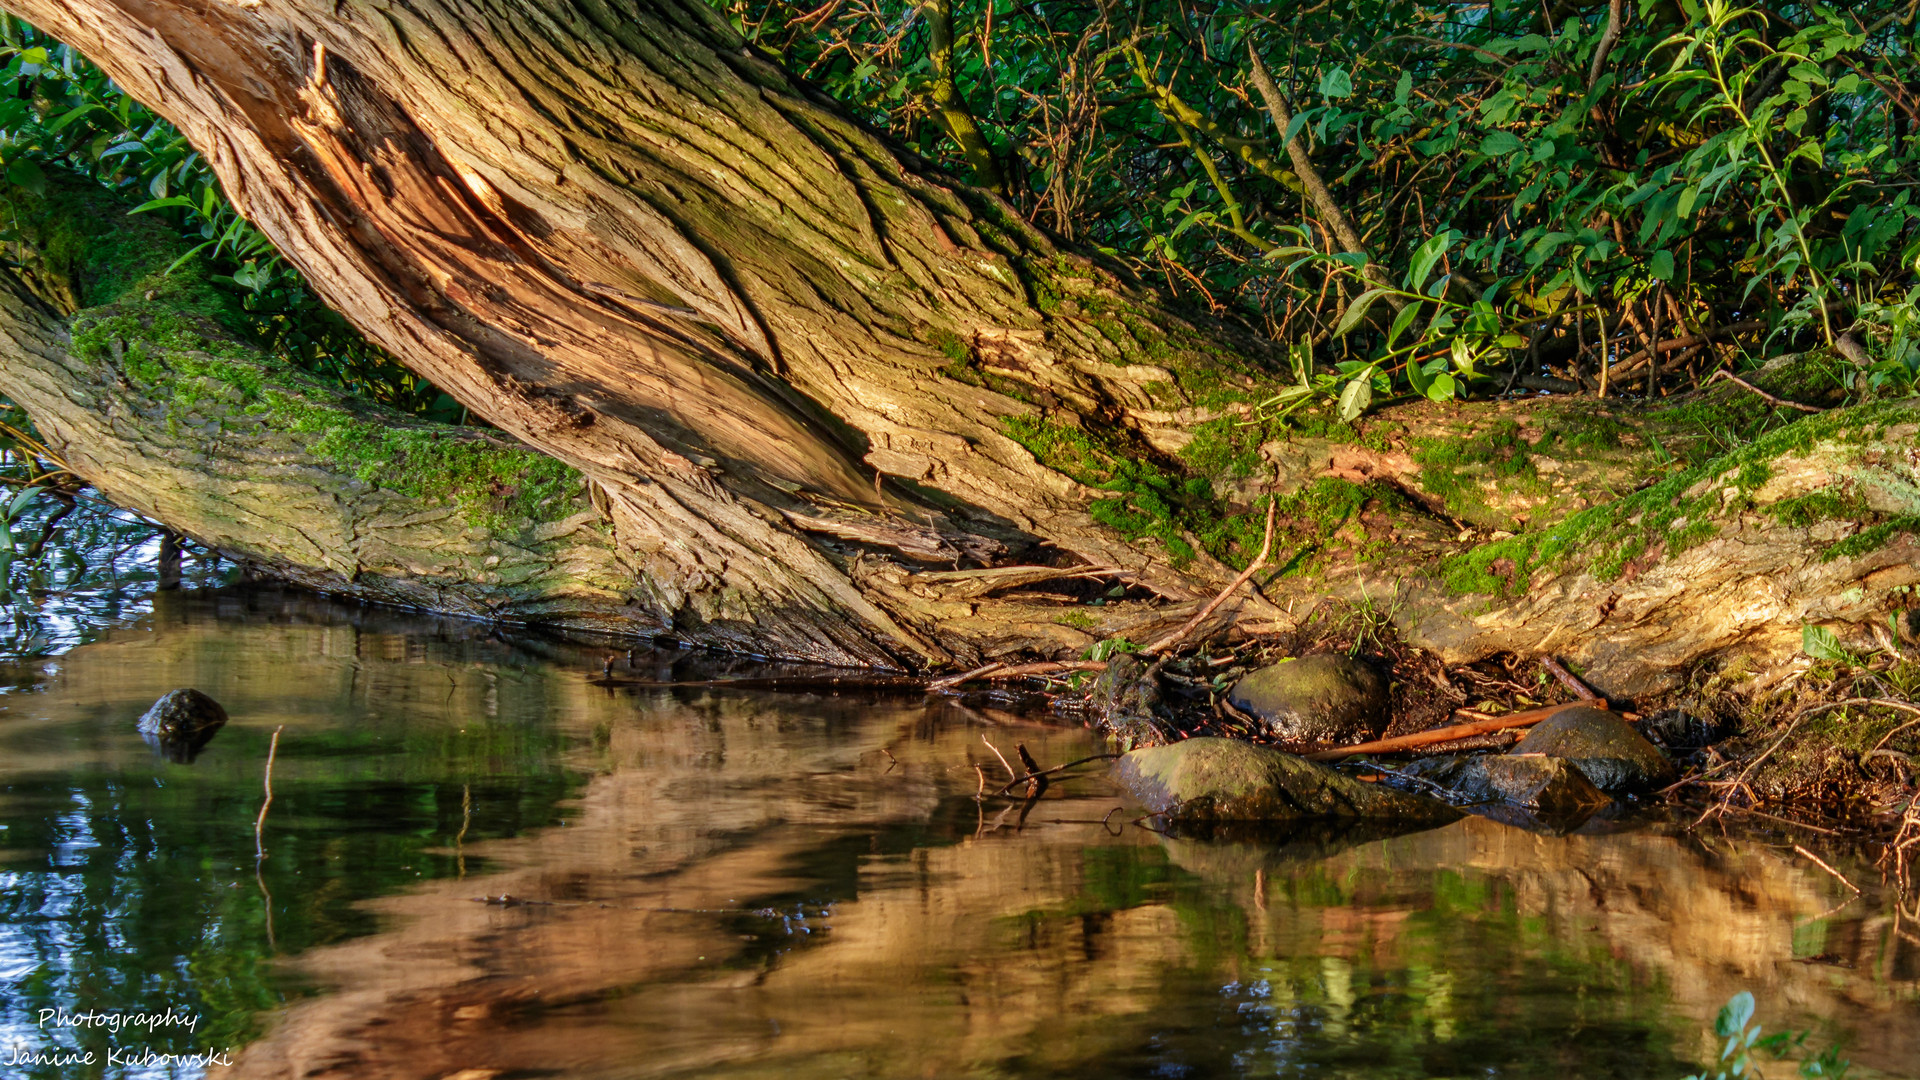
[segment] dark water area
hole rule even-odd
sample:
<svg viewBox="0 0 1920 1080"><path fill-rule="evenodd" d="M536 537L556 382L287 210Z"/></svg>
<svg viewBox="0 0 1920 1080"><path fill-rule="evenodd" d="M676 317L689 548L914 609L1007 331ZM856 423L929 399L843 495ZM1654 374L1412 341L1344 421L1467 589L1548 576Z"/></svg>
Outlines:
<svg viewBox="0 0 1920 1080"><path fill-rule="evenodd" d="M1133 824L1137 809L1097 772L1059 784L1031 812L972 796L1018 742L1048 765L1101 750L1088 731L918 698L604 685L601 647L245 586L151 594L49 655L18 655L0 669L0 1072L25 1077L625 1078L630 1077L1682 1077L1712 1059L1712 1016L1738 990L1753 991L1762 1023L1844 1045L1859 1077L1920 1077L1920 946L1862 855L1791 833L1700 831L1655 818L1547 837L1476 818L1397 838L1216 842L1169 838ZM161 694L186 685L218 698L232 717L191 764L166 761L134 731L134 719ZM706 656L643 652L620 676L668 682L753 672ZM1806 845L1866 890L1860 898L1792 849ZM274 731L273 802L255 840Z"/></svg>

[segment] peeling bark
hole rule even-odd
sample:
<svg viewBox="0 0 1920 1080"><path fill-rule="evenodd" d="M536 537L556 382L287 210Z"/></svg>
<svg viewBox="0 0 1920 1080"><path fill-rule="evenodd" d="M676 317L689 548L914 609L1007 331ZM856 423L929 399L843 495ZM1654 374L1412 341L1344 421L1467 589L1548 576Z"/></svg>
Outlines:
<svg viewBox="0 0 1920 1080"><path fill-rule="evenodd" d="M667 524L708 563L740 558L701 535L717 529L738 538L764 566L765 590L740 583L740 601L756 611L806 578L867 627L871 647L845 651L844 660L945 658L866 603L779 518L834 506L866 514L868 533L937 531L1020 548L1044 538L1097 563L1126 566L1172 598L1195 596L1194 585L1088 521L1088 493L1041 468L999 423L1036 407L946 376L945 342L1016 359L1024 381L1098 412L1134 393L1124 350L1069 301L1050 314L1036 298L1061 276L1161 333L1181 321L1155 300L1041 236L995 197L961 188L837 112L750 49L703 3L377 4L305 0L240 5L28 0L11 9L81 49L142 100L173 120L212 162L233 202L367 335L506 432L578 468L606 491L620 535L643 546ZM647 484L692 470L691 496L664 516ZM756 634L778 652L796 644Z"/></svg>

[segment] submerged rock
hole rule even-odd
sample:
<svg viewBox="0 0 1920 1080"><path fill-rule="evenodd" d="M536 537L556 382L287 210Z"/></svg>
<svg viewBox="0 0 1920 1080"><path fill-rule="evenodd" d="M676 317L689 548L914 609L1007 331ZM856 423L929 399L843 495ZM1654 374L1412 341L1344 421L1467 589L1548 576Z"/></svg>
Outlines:
<svg viewBox="0 0 1920 1080"><path fill-rule="evenodd" d="M1617 714L1598 708L1578 707L1561 711L1538 724L1508 753L1513 756L1535 754L1570 760L1599 790L1614 795L1641 792L1673 782L1678 773L1664 754Z"/></svg>
<svg viewBox="0 0 1920 1080"><path fill-rule="evenodd" d="M1613 801L1569 760L1538 754L1421 759L1401 771L1447 789L1460 804L1504 804L1528 808L1546 817L1561 821L1585 818Z"/></svg>
<svg viewBox="0 0 1920 1080"><path fill-rule="evenodd" d="M1236 708L1265 722L1274 735L1289 742L1308 744L1344 744L1372 739L1385 725L1390 702L1387 681L1368 663L1342 656L1316 655L1269 666L1244 676L1229 692L1228 701Z"/></svg>
<svg viewBox="0 0 1920 1080"><path fill-rule="evenodd" d="M1438 801L1357 780L1291 754L1230 739L1208 737L1131 751L1116 763L1113 774L1150 810L1168 815L1174 822L1287 821L1320 818L1376 819L1407 824L1439 824L1460 817L1459 812Z"/></svg>
<svg viewBox="0 0 1920 1080"><path fill-rule="evenodd" d="M139 718L136 727L146 741L168 760L178 763L190 763L228 720L227 712L216 700L195 689L185 688L172 691L162 697Z"/></svg>

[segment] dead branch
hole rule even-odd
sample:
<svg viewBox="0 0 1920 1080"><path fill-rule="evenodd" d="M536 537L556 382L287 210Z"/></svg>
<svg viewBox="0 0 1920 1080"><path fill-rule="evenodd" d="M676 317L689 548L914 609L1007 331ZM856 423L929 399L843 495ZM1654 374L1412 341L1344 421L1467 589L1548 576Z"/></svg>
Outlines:
<svg viewBox="0 0 1920 1080"><path fill-rule="evenodd" d="M1014 770L1006 758L983 734L982 739L984 742L1000 761L1007 772L1009 776L1017 779L1019 774Z"/></svg>
<svg viewBox="0 0 1920 1080"><path fill-rule="evenodd" d="M995 794L1006 795L1018 784L1057 774L1072 768L1095 761L1117 759L1123 755L1117 753L1103 753L1085 757L1043 770L1032 771L1026 776L1018 777L1004 785ZM1030 759L1026 759L1023 753L1023 763L1027 763Z"/></svg>
<svg viewBox="0 0 1920 1080"><path fill-rule="evenodd" d="M1270 495L1262 548L1249 566L1186 623L1176 630L1141 650L1142 654L1156 654L1177 645L1214 613L1227 598L1250 580L1266 563L1271 552L1277 502Z"/></svg>
<svg viewBox="0 0 1920 1080"><path fill-rule="evenodd" d="M1734 383L1757 395L1775 406L1795 409L1806 413L1815 414L1826 411L1825 409L1780 398L1765 391L1723 369L1717 371L1709 378L1709 382L1721 379Z"/></svg>
<svg viewBox="0 0 1920 1080"><path fill-rule="evenodd" d="M1604 708L1606 700L1576 677L1553 657L1549 656L1542 659L1542 666L1560 682L1584 701L1601 703Z"/></svg>
<svg viewBox="0 0 1920 1080"><path fill-rule="evenodd" d="M1811 861L1817 866L1838 880L1855 894L1860 894L1861 890L1841 873L1802 846L1795 844L1794 850Z"/></svg>
<svg viewBox="0 0 1920 1080"><path fill-rule="evenodd" d="M1500 717L1496 717L1400 736L1311 753L1303 756L1312 761L1336 761L1360 753L1391 753L1423 747L1437 743L1510 729L1534 725L1566 709L1587 706L1586 701L1555 705Z"/></svg>

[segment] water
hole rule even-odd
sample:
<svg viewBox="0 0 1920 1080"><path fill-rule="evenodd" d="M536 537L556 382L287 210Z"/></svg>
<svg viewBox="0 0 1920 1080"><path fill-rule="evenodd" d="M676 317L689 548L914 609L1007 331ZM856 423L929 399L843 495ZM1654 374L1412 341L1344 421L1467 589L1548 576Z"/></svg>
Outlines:
<svg viewBox="0 0 1920 1080"><path fill-rule="evenodd" d="M1862 1076L1920 1077L1920 944L1869 866L1841 848L1816 849L1868 892L1859 899L1791 848L1807 835L1689 833L1661 821L1555 839L1477 819L1390 840L1254 845L1171 840L1134 825L1129 803L1097 774L1059 784L1031 813L974 799L977 763L993 777L1018 742L1049 765L1099 750L1087 733L916 699L598 686L602 650L464 623L376 611L271 589L156 594L150 614L86 632L71 652L13 662L0 687L0 1061L93 1051L95 1064L0 1064L4 1076L449 1078L808 1077L1681 1077L1713 1055L1712 1014L1738 989L1754 991L1762 1021L1845 1043ZM133 732L133 719L159 694L194 685L225 703L233 718L192 764L165 763ZM125 1017L169 1010L196 1025L110 1030L42 1023L43 1010ZM634 675L663 681L713 675L713 660L643 654ZM255 842L269 744L277 727L272 806ZM163 1060L210 1049L231 1066Z"/></svg>

